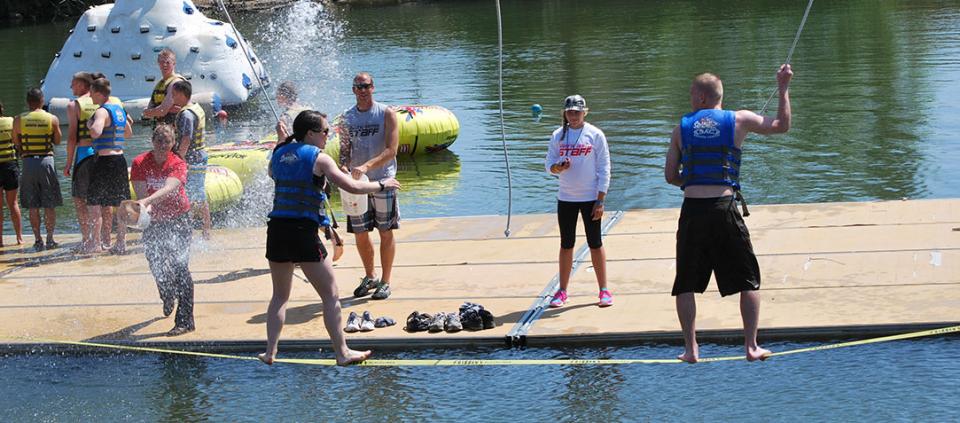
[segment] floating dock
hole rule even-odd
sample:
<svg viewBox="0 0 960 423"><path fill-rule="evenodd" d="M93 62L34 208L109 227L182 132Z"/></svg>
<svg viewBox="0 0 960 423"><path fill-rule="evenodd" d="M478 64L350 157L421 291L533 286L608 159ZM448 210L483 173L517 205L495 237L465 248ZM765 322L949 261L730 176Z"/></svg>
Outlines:
<svg viewBox="0 0 960 423"><path fill-rule="evenodd" d="M604 224L609 286L615 297L614 307L597 308L597 287L584 237L578 238L568 306L557 309L543 308L556 283L559 236L554 213L513 217L511 238L503 237L505 216L407 219L396 233L398 246L390 299L381 301L351 296L363 272L351 235L345 236L346 252L335 268L344 314L369 310L374 317L389 316L398 321L395 326L347 335L352 347L454 347L490 344L525 346L559 344L655 341L678 342L681 338L671 290L675 268L674 252L678 208L608 212ZM762 272L761 340L778 338L866 336L954 325L960 321L960 199L754 206L747 220ZM8 350L24 350L55 340L130 344L213 350L259 350L265 345L265 314L272 290L267 261L264 257L265 228L216 230L211 241L194 240L190 266L195 282L195 332L172 338L164 335L173 325L173 317L163 318L158 293L135 233L124 256L75 256L69 251L78 236L61 236L62 249L35 253L26 228L26 244L11 247L9 234L0 257L0 343ZM280 349L323 347L329 344L323 325L321 301L310 285L295 277ZM496 315L496 328L479 331L408 333L402 329L410 312L455 312L464 301L478 302ZM737 297L720 298L713 281L705 294L697 296L699 338L740 338L741 326Z"/></svg>

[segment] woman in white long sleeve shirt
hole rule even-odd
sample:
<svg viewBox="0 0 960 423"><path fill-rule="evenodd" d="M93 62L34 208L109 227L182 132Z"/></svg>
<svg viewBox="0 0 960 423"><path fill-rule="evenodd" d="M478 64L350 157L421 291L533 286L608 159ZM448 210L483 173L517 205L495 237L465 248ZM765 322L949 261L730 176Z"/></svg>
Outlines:
<svg viewBox="0 0 960 423"><path fill-rule="evenodd" d="M567 301L567 289L572 269L578 214L582 216L583 224L591 254L591 258L600 291L598 305L602 307L611 306L613 302L612 293L607 289L606 272L606 259L601 237L601 221L604 209L604 199L610 183L610 162L607 142L604 134L600 129L584 121L588 110L584 98L579 95L571 95L564 100L564 124L554 132L550 141L545 164L547 172L559 177L558 202L557 210L561 239L559 258L560 287L551 300L550 307L562 307Z"/></svg>

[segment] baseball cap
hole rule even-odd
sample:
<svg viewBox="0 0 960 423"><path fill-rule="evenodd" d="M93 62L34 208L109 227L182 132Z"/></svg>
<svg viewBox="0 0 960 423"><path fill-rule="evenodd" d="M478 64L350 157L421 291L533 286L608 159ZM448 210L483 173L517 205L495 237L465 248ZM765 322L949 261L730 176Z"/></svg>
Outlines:
<svg viewBox="0 0 960 423"><path fill-rule="evenodd" d="M577 94L566 97L564 101L564 111L572 110L583 111L587 110L585 99L580 95Z"/></svg>

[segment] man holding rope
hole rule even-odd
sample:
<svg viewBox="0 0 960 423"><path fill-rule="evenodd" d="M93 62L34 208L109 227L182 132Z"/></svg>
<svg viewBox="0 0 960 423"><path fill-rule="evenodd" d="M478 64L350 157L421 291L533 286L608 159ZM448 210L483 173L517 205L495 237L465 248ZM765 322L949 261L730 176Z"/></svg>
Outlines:
<svg viewBox="0 0 960 423"><path fill-rule="evenodd" d="M722 297L740 292L740 307L744 328L746 357L747 361L764 360L771 352L760 347L757 341L760 301L760 271L747 228L736 206L735 196L740 190L739 176L742 143L749 132L767 135L787 132L790 128L791 112L788 89L793 73L789 64L783 64L778 71L779 107L776 118L765 117L748 110L731 111L722 109L723 89L721 80L715 74L703 73L695 77L690 89L692 112L683 116L679 125L673 129L664 170L666 181L684 190L684 198L678 225L676 255L676 275L672 293L676 298L676 306L684 337L685 351L677 359L690 363L698 362L699 352L695 331L696 305L694 292L703 293L713 272Z"/></svg>

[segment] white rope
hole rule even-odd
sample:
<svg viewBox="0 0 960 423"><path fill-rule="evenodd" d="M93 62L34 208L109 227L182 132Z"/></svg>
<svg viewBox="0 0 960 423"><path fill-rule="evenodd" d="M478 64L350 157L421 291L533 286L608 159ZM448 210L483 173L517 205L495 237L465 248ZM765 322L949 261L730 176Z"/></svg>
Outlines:
<svg viewBox="0 0 960 423"><path fill-rule="evenodd" d="M809 0L809 1L792 45L788 53L785 64L790 64L794 50L799 40L802 31L806 22L814 0ZM770 102L779 90L779 87L773 91L764 104L759 115L763 115Z"/></svg>
<svg viewBox="0 0 960 423"><path fill-rule="evenodd" d="M499 99L499 112L501 139L506 167L508 188L508 207L506 227L504 233L505 237L509 237L511 232L510 229L512 210L512 185L511 172L508 153L505 138L504 116L503 103L503 48L502 25L500 1L496 0L497 27L498 31L498 77L499 83L498 87Z"/></svg>
<svg viewBox="0 0 960 423"><path fill-rule="evenodd" d="M222 0L217 0L220 6L227 18L237 38L237 41L246 58L254 77L257 81L261 89L261 91L266 98L269 106L277 121L279 121L280 117L275 107L271 98L267 94L265 87L259 74L258 74L249 54L246 49L243 41L225 5Z"/></svg>

